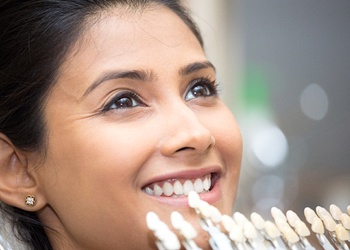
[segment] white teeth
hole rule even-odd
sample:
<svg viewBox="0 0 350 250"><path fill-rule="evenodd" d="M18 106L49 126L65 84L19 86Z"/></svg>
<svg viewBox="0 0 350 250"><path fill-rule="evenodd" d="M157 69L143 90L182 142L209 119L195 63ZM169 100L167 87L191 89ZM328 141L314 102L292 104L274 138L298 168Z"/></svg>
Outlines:
<svg viewBox="0 0 350 250"><path fill-rule="evenodd" d="M176 182L170 181L165 181L161 187L158 183L153 185L153 189L149 186L146 187L142 190L149 195L160 196L164 195L169 197L171 196L175 196L188 195L190 191L195 191L196 193L200 193L209 191L211 186L211 175L209 174L202 178L198 178L194 180L194 182L191 180L186 180L183 184L178 180L174 181Z"/></svg>
<svg viewBox="0 0 350 250"><path fill-rule="evenodd" d="M159 186L156 184L154 186L154 195L157 196L161 196L163 192L163 189Z"/></svg>
<svg viewBox="0 0 350 250"><path fill-rule="evenodd" d="M150 195L153 195L154 194L152 189L150 187L146 187L145 190L146 193Z"/></svg>
<svg viewBox="0 0 350 250"><path fill-rule="evenodd" d="M203 192L203 184L202 180L198 178L194 183L194 191L198 193L199 193Z"/></svg>
<svg viewBox="0 0 350 250"><path fill-rule="evenodd" d="M164 195L169 196L171 196L173 193L173 187L169 182L165 182L163 185L163 191Z"/></svg>
<svg viewBox="0 0 350 250"><path fill-rule="evenodd" d="M209 191L209 190L211 186L211 178L205 178L203 182L203 189L207 191Z"/></svg>
<svg viewBox="0 0 350 250"><path fill-rule="evenodd" d="M189 192L194 190L194 186L192 182L190 180L186 180L183 186L184 190L184 194L187 195L188 195Z"/></svg>
<svg viewBox="0 0 350 250"><path fill-rule="evenodd" d="M174 188L174 193L177 195L182 195L183 193L183 187L181 183L179 182L181 181L176 181L174 184L173 190Z"/></svg>

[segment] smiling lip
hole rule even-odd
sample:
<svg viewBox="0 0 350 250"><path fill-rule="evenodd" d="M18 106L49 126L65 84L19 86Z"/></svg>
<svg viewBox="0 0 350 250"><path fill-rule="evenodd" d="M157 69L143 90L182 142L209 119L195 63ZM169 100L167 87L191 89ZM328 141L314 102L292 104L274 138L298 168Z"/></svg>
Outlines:
<svg viewBox="0 0 350 250"><path fill-rule="evenodd" d="M200 195L201 199L206 201L210 203L214 203L220 199L221 195L220 178L222 174L221 172L221 168L217 167L210 167L212 168L199 169L187 171L178 172L164 175L153 178L149 181L142 187L142 191L152 198L159 202L174 206L188 206L188 199L187 195L189 190L185 191L188 187L187 184L191 183L190 187L194 182L195 190ZM174 187L174 191L172 185L176 186L176 185L180 186L180 191ZM205 182L210 178L209 185ZM182 186L184 189L182 194Z"/></svg>

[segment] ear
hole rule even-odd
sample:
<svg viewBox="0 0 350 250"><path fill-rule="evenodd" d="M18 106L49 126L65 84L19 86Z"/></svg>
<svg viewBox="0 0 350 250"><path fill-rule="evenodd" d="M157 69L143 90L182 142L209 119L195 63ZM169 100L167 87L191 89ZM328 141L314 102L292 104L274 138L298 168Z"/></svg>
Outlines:
<svg viewBox="0 0 350 250"><path fill-rule="evenodd" d="M28 211L35 211L39 210L45 206L46 202L43 191L40 187L40 176L34 169L30 169L28 162L28 153L17 149L11 142L8 137L1 133L0 134L0 200L9 205ZM25 200L28 195L34 195L36 198L36 202L34 206L27 206Z"/></svg>

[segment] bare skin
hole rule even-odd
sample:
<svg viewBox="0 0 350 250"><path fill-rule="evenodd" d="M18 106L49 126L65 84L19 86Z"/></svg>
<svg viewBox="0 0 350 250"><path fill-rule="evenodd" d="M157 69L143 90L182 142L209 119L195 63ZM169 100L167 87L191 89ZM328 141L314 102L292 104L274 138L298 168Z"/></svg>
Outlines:
<svg viewBox="0 0 350 250"><path fill-rule="evenodd" d="M154 243L145 222L147 212L154 211L164 220L169 222L170 213L175 210L181 212L186 219L196 225L197 219L186 204L187 196L174 197L150 195L145 192L145 187L154 187L155 183L194 180L210 174L216 178L210 191L201 193L201 197L217 207L224 213L231 213L236 192L241 160L242 143L239 129L233 116L216 93L216 79L215 70L208 60L195 36L179 17L165 7L155 7L141 11L127 11L116 8L102 13L98 21L88 27L73 48L60 69L58 81L47 99L44 110L48 134L47 139L46 157L41 162L38 155L31 155L28 161L36 165L37 176L35 193L38 197L38 204L34 209L42 221L58 231L59 235L47 230L54 249L155 249ZM207 240L204 235L196 240L204 248L208 248Z"/></svg>

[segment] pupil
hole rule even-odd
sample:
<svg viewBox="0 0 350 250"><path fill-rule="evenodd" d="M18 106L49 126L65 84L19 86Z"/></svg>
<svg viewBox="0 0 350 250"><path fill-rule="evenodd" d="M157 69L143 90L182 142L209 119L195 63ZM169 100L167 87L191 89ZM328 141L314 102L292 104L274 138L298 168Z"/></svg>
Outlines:
<svg viewBox="0 0 350 250"><path fill-rule="evenodd" d="M124 97L122 98L118 101L117 106L120 108L124 108L131 107L132 105L132 100L130 98Z"/></svg>
<svg viewBox="0 0 350 250"><path fill-rule="evenodd" d="M205 87L204 89L203 86L195 86L193 90L193 95L196 96L202 96L207 94L206 91Z"/></svg>

